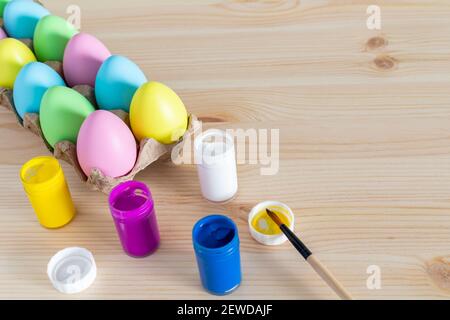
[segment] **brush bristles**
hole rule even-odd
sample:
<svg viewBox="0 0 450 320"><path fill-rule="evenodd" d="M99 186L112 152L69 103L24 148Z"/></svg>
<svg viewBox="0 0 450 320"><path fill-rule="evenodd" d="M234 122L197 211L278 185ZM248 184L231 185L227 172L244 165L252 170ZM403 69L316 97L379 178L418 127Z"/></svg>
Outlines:
<svg viewBox="0 0 450 320"><path fill-rule="evenodd" d="M275 213L269 209L266 209L266 211L269 217L270 217L280 228L282 224L283 226L283 223L276 213Z"/></svg>

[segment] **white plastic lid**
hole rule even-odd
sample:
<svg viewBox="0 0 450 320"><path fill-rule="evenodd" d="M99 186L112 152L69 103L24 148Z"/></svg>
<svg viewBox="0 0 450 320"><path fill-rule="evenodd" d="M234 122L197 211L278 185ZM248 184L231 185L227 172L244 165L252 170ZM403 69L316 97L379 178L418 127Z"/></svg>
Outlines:
<svg viewBox="0 0 450 320"><path fill-rule="evenodd" d="M83 248L73 247L71 248L67 248L60 251L50 259L47 269L48 276L54 287L60 292L68 294L73 294L81 292L90 287L95 280L97 273L96 263L91 252Z"/></svg>
<svg viewBox="0 0 450 320"><path fill-rule="evenodd" d="M280 245L288 241L287 237L280 230L280 234L266 234L262 233L255 229L252 223L256 215L262 211L266 209L270 209L280 214L284 214L289 221L289 225L288 226L291 231L294 231L295 217L291 209L286 205L280 202L274 201L268 201L257 204L251 211L248 218L248 222L251 235L255 240L264 245L271 246L275 246Z"/></svg>

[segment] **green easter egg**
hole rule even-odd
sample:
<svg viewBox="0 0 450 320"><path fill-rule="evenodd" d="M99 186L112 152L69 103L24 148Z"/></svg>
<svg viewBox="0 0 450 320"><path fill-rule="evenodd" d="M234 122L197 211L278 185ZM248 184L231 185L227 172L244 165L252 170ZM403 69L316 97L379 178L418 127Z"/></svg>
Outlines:
<svg viewBox="0 0 450 320"><path fill-rule="evenodd" d="M92 105L86 98L76 91L68 87L56 86L47 90L42 99L40 107L40 122L43 133L48 143L53 147L59 142L64 141L70 141L76 144L78 133L83 122L95 109Z"/></svg>
<svg viewBox="0 0 450 320"><path fill-rule="evenodd" d="M4 9L7 3L11 1L12 0L0 0L0 18L2 18L3 17Z"/></svg>
<svg viewBox="0 0 450 320"><path fill-rule="evenodd" d="M35 53L39 61L43 62L48 61L62 61L63 59L65 49L67 44L72 37L78 33L74 26L61 17L50 15L41 19L36 26L34 36L34 45Z"/></svg>

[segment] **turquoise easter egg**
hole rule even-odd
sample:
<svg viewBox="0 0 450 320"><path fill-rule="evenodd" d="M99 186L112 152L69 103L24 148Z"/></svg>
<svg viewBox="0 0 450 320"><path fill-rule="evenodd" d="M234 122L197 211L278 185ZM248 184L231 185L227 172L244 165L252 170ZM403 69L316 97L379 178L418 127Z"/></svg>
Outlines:
<svg viewBox="0 0 450 320"><path fill-rule="evenodd" d="M45 64L38 62L32 62L22 68L17 77L14 84L13 99L16 110L19 116L23 119L26 113L39 113L41 101L43 96L48 89L57 86L65 86L65 83L61 76L54 70Z"/></svg>
<svg viewBox="0 0 450 320"><path fill-rule="evenodd" d="M133 96L140 86L147 82L147 78L137 65L125 57L116 55L113 55L103 62L98 72L95 83L95 93L97 102L100 108L107 110L122 109L128 113Z"/></svg>
<svg viewBox="0 0 450 320"><path fill-rule="evenodd" d="M4 12L4 26L6 31L10 37L18 39L29 38L33 38L36 26L40 19L50 14L50 12L42 6L34 1L18 0L14 0L5 5Z"/></svg>

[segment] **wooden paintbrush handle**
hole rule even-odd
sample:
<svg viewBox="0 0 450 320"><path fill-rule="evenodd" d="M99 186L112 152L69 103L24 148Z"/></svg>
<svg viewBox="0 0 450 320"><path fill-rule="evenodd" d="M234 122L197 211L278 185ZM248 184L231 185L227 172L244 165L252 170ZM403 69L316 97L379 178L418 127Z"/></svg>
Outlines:
<svg viewBox="0 0 450 320"><path fill-rule="evenodd" d="M308 257L307 261L320 277L327 283L330 288L332 288L339 297L344 300L351 300L353 299L351 295L320 260L313 254Z"/></svg>

